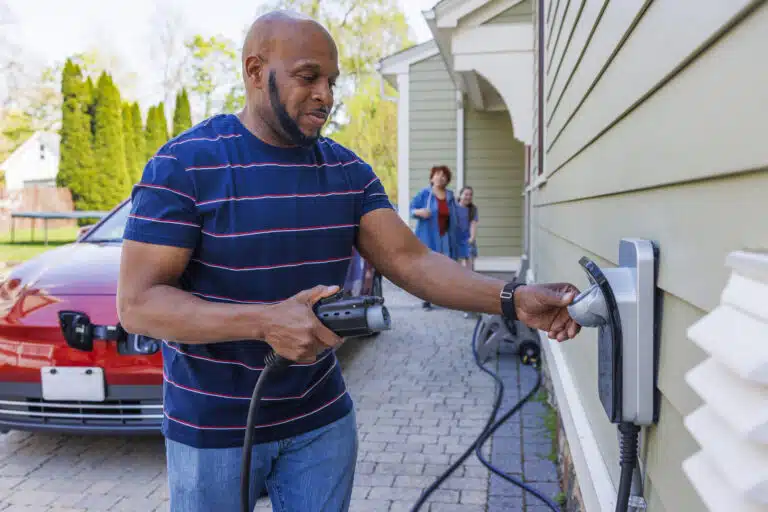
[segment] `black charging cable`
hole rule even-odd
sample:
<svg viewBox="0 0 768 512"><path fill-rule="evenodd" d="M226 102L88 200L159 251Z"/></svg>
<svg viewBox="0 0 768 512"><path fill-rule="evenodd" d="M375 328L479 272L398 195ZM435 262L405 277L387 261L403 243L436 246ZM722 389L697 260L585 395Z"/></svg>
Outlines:
<svg viewBox="0 0 768 512"><path fill-rule="evenodd" d="M477 337L479 328L482 323L482 316L476 323L472 339L472 348L475 361L479 368L494 379L496 386L496 398L489 418L484 428L476 439L464 453L442 474L425 490L410 512L416 512L425 504L428 498L474 451L480 462L490 470L505 480L517 486L541 500L554 512L561 512L560 507L537 490L528 484L506 473L485 459L481 452L483 444L491 438L492 434L514 415L534 396L541 384L541 373L538 365L533 365L537 375L537 379L533 388L496 422L496 417L501 406L504 390L504 385L502 380L496 373L489 369L480 361L477 349Z"/></svg>
<svg viewBox="0 0 768 512"><path fill-rule="evenodd" d="M255 429L255 423L261 403L262 388L264 384L275 372L292 364L292 361L282 357L272 351L266 356L264 367L258 378L253 390L252 397L250 401L244 440L241 467L241 512L251 512L250 505L250 468L252 456L253 437Z"/></svg>
<svg viewBox="0 0 768 512"><path fill-rule="evenodd" d="M321 323L340 337L351 337L365 335L391 329L391 318L381 296L363 296L349 297L341 290L335 294L317 301L312 308ZM265 358L264 367L259 376L253 390L248 412L242 453L241 476L241 512L250 512L250 470L254 432L262 397L264 383L280 370L295 363L290 360L278 355L273 350Z"/></svg>
<svg viewBox="0 0 768 512"><path fill-rule="evenodd" d="M419 499L411 509L411 512L417 512L426 502L430 495L438 489L442 483L450 477L473 452L480 440L480 435L457 460L428 487L423 492ZM499 377L495 374L491 373L495 380L496 386L496 395L493 407L490 415L483 429L483 433L492 427L501 405L504 389L503 383ZM482 318L481 316L476 324L472 340L473 351L475 355L476 362L479 362L476 349L476 343L477 335ZM485 368L481 365L481 369L488 372Z"/></svg>
<svg viewBox="0 0 768 512"><path fill-rule="evenodd" d="M424 505L429 497L474 451L478 458L487 468L507 481L532 494L542 501L553 511L560 512L559 507L534 488L501 470L485 459L481 452L483 444L491 438L492 434L522 408L534 395L541 385L541 373L538 365L533 365L537 375L536 385L496 422L496 417L500 408L504 392L503 380L494 372L485 367L479 359L477 348L477 336L483 317L479 317L475 327L472 339L472 348L475 361L479 368L494 379L496 386L496 398L490 415L484 428L476 439L458 459L424 491L410 512L416 512ZM241 512L250 512L250 470L255 423L260 407L264 383L281 369L293 364L291 360L282 357L271 351L265 359L265 365L254 387L250 403L243 447L241 470ZM633 472L629 470L629 483ZM624 476L624 470L622 470L622 483Z"/></svg>
<svg viewBox="0 0 768 512"><path fill-rule="evenodd" d="M618 429L621 435L621 447L620 464L621 468L620 479L617 497L616 512L625 512L628 510L632 479L637 460L638 444L638 438L640 427L632 423L620 423Z"/></svg>

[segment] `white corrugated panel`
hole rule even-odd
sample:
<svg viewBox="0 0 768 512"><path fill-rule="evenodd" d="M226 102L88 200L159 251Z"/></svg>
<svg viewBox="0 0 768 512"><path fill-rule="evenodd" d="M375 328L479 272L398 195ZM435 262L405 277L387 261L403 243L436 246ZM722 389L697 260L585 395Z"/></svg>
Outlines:
<svg viewBox="0 0 768 512"><path fill-rule="evenodd" d="M687 373L686 380L691 387L738 435L760 443L768 443L768 387L744 380L711 357ZM735 395L740 398L734 400Z"/></svg>
<svg viewBox="0 0 768 512"><path fill-rule="evenodd" d="M722 475L715 470L715 466L711 463L703 452L698 452L683 462L683 470L706 505L709 512L766 512L766 507L747 501L732 488L724 484Z"/></svg>
<svg viewBox="0 0 768 512"><path fill-rule="evenodd" d="M702 449L683 463L684 471L710 511L745 512L768 511L768 254L735 252L726 259L732 274L717 307L688 330L688 337L711 356L686 374L686 381L704 402L703 406L685 418L685 425Z"/></svg>
<svg viewBox="0 0 768 512"><path fill-rule="evenodd" d="M709 407L704 405L685 419L685 425L707 456L721 471L724 483L735 489L737 493L760 503L768 503L768 445L755 443L738 435Z"/></svg>

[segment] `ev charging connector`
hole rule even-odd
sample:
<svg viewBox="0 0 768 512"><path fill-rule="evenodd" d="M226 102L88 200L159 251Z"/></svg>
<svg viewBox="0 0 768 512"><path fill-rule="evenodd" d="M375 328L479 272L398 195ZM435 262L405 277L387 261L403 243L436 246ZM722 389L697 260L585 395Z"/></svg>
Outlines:
<svg viewBox="0 0 768 512"><path fill-rule="evenodd" d="M657 274L658 249L651 241L626 237L619 242L619 267L602 269L586 256L578 261L584 269L591 286L578 295L568 308L570 316L581 326L598 328L598 389L600 400L610 421L617 424L621 437L621 475L616 511L626 511L630 501L630 488L637 459L637 439L640 427L658 422L659 401L656 383L657 375L656 356L658 349L658 310L659 300L656 286ZM633 496L633 509L644 508L641 496Z"/></svg>
<svg viewBox="0 0 768 512"><path fill-rule="evenodd" d="M391 329L391 316L384 303L384 298L377 296L363 296L349 297L341 290L333 295L319 300L312 308L314 313L323 325L340 337L358 337ZM250 512L250 472L254 430L262 396L264 382L274 374L294 363L278 354L272 349L265 358L265 365L255 384L249 406L241 460L241 512Z"/></svg>

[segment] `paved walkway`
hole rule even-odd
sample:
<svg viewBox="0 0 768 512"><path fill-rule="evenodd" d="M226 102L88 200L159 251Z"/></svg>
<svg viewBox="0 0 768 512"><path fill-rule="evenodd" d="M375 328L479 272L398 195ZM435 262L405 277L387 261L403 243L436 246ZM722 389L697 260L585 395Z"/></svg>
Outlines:
<svg viewBox="0 0 768 512"><path fill-rule="evenodd" d="M356 406L361 445L351 512L409 511L423 490L471 444L484 425L494 400L494 381L475 366L469 343L475 322L457 312L438 309L423 313L418 300L387 283L384 292L393 317L394 329L373 339L348 341L338 352ZM85 511L168 511L163 445L160 438L124 439L113 437L78 437L12 432L0 438L0 511L42 512ZM544 420L546 410L541 402L526 405L520 418L514 418L500 430L484 452L503 470L520 474L551 497L558 493L554 466L546 457L552 450ZM422 511L543 511L535 498L524 496L517 488L490 475L473 455L434 493ZM503 414L521 394L533 385L533 371L526 367L519 371L515 356L503 353L499 358L499 370L507 386ZM256 510L270 510L269 503L263 500Z"/></svg>

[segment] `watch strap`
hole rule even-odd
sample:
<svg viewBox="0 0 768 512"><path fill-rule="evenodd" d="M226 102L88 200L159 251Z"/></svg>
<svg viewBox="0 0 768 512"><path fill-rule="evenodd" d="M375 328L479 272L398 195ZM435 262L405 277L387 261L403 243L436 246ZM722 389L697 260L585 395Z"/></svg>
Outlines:
<svg viewBox="0 0 768 512"><path fill-rule="evenodd" d="M509 320L514 321L518 320L516 312L514 296L515 290L519 287L524 285L524 283L514 282L508 282L503 288L500 293L501 308L503 316Z"/></svg>

